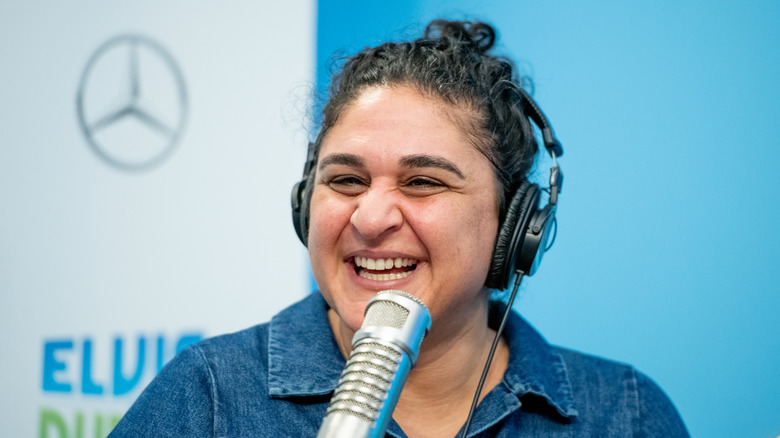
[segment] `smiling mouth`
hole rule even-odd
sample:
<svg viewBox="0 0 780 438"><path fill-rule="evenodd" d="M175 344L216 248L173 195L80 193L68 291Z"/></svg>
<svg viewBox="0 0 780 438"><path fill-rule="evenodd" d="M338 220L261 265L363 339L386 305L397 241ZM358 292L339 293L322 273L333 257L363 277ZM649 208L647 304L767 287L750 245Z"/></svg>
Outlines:
<svg viewBox="0 0 780 438"><path fill-rule="evenodd" d="M417 267L418 259L399 258L375 259L356 256L354 259L355 271L358 276L371 280L380 281L386 281L400 279L407 277Z"/></svg>

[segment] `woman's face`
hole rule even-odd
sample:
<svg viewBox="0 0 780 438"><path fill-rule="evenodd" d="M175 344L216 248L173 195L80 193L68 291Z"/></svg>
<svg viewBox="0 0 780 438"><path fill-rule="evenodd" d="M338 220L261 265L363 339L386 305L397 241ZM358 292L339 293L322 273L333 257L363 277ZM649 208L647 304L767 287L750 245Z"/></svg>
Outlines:
<svg viewBox="0 0 780 438"><path fill-rule="evenodd" d="M345 109L322 142L311 201L309 247L313 272L323 295L344 323L352 330L359 330L368 300L380 290L397 289L415 295L427 305L435 323L441 316L452 321L468 319L470 312L484 304L484 283L490 263L498 222L497 186L491 164L472 144L458 121L467 120L469 113L425 97L407 87L377 87L366 90Z"/></svg>

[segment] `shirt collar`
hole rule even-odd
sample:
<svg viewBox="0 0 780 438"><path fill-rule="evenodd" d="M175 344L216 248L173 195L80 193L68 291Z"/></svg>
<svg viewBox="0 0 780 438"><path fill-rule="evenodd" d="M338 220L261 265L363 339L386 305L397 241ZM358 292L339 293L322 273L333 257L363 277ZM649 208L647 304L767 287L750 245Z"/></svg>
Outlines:
<svg viewBox="0 0 780 438"><path fill-rule="evenodd" d="M268 379L269 395L274 396L307 396L327 394L335 390L341 373L346 363L333 334L327 315L328 306L321 294L316 292L282 311L271 319L269 331L268 362L269 366Z"/></svg>
<svg viewBox="0 0 780 438"><path fill-rule="evenodd" d="M565 363L560 354L528 323L519 315L513 311L509 316L504 330L503 337L509 348L510 354L509 364L504 375L504 382L519 398L525 395L531 394L542 397L564 417L572 417L577 416L578 412L574 406L572 389ZM506 309L506 303L496 301L491 303L489 318L489 326L497 329Z"/></svg>
<svg viewBox="0 0 780 438"><path fill-rule="evenodd" d="M327 304L320 293L313 293L304 299L274 316L270 322L268 354L269 374L268 382L269 394L275 397L324 395L334 391L346 362L337 344L327 317ZM565 364L561 356L517 313L511 312L503 335L509 347L510 359L503 381L518 398L530 394L542 397L564 417L577 416L577 411L573 405L572 392ZM506 308L506 303L494 302L491 306L489 320L490 327L497 327Z"/></svg>

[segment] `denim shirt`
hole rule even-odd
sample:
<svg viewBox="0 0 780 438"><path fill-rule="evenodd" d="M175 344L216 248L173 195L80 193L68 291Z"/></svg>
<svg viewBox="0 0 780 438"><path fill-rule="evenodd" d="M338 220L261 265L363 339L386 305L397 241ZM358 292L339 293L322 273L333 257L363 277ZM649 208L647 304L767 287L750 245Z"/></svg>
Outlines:
<svg viewBox="0 0 780 438"><path fill-rule="evenodd" d="M205 340L180 352L152 381L108 437L315 437L345 363L327 319L327 304L319 293L314 293L276 315L270 322L236 333ZM656 384L630 366L549 345L527 322L513 311L505 329L504 337L509 347L509 363L502 381L488 393L476 409L469 431L469 437L687 437L688 433L673 404ZM505 304L492 303L490 325L497 326ZM387 429L388 437L407 437L397 423L392 420Z"/></svg>

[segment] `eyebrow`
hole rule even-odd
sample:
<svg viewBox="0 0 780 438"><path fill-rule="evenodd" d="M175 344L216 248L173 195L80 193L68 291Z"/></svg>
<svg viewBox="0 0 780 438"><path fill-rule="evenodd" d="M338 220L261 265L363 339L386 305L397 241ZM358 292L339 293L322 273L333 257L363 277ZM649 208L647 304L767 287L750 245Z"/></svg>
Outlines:
<svg viewBox="0 0 780 438"><path fill-rule="evenodd" d="M458 167L450 161L440 157L421 154L422 155L410 155L402 157L399 161L402 167L413 168L436 168L451 172L461 179L465 179L465 177ZM321 170L330 165L343 165L353 167L365 168L365 161L360 157L354 154L339 153L328 155L322 158L317 169Z"/></svg>
<svg viewBox="0 0 780 438"><path fill-rule="evenodd" d="M343 165L353 167L365 167L365 163L363 159L357 155L340 153L338 154L331 154L326 156L321 159L318 169L321 170L330 165Z"/></svg>
<svg viewBox="0 0 780 438"><path fill-rule="evenodd" d="M461 179L465 179L465 177L458 167L450 161L443 158L427 155L412 155L401 157L400 164L405 167L418 168L430 167L442 169L453 173Z"/></svg>

